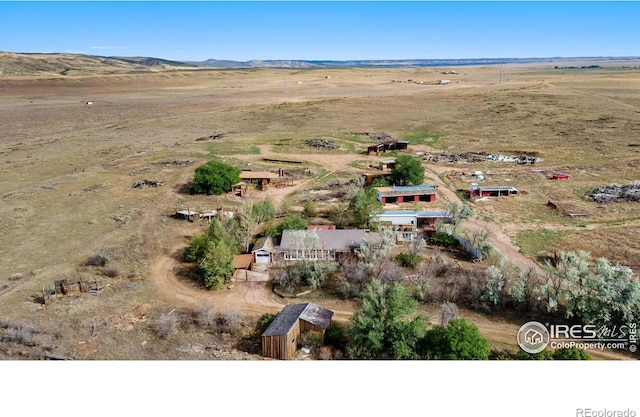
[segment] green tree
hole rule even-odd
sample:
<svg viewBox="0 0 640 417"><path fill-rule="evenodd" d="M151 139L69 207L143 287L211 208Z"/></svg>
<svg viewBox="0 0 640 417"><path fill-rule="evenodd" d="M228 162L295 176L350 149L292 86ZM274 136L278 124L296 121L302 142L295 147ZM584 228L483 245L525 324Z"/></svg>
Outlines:
<svg viewBox="0 0 640 417"><path fill-rule="evenodd" d="M591 358L589 354L584 350L573 347L568 348L562 348L557 350L553 352L553 360L590 360Z"/></svg>
<svg viewBox="0 0 640 417"><path fill-rule="evenodd" d="M372 229L374 228L374 221L371 216L371 213L383 210L383 205L377 198L377 194L375 188L366 188L364 189L359 189L356 194L351 200L348 207L348 211L351 215L353 219L355 227L359 228Z"/></svg>
<svg viewBox="0 0 640 417"><path fill-rule="evenodd" d="M206 254L210 249L211 241L208 239L206 234L200 234L202 235L195 236L190 240L189 244L183 253L183 261L188 262L198 262L204 258Z"/></svg>
<svg viewBox="0 0 640 417"><path fill-rule="evenodd" d="M209 289L216 290L220 288L224 283L228 281L233 274L234 270L233 263L233 259L237 252L227 245L222 241L214 241L204 259L199 263L198 268L199 273L203 277L205 286Z"/></svg>
<svg viewBox="0 0 640 417"><path fill-rule="evenodd" d="M357 308L352 317L346 333L349 340L347 346L347 353L350 358L357 359L418 359L416 348L418 341L425 335L426 319L423 314L410 318L417 306L417 302L411 298L411 290L398 283L386 285L374 279L367 287L361 305Z"/></svg>
<svg viewBox="0 0 640 417"><path fill-rule="evenodd" d="M421 161L414 157L407 155L401 155L396 158L396 164L392 170L391 177L392 182L397 185L419 185L424 183L424 168Z"/></svg>
<svg viewBox="0 0 640 417"><path fill-rule="evenodd" d="M235 217L238 226L236 236L246 252L248 252L251 242L264 223L274 221L276 214L276 209L269 197L259 202L251 204L246 204L239 208Z"/></svg>
<svg viewBox="0 0 640 417"><path fill-rule="evenodd" d="M419 350L420 356L424 359L467 360L484 360L488 359L490 351L488 342L480 333L477 327L473 324L468 322L463 318L458 319L451 319L445 327L436 325L426 333L419 343Z"/></svg>
<svg viewBox="0 0 640 417"><path fill-rule="evenodd" d="M236 167L216 161L210 161L196 168L193 183L193 187L196 193L214 195L218 195L223 194L231 190L232 185L241 181L239 175L241 171Z"/></svg>
<svg viewBox="0 0 640 417"><path fill-rule="evenodd" d="M298 215L294 215L292 216L288 216L284 218L280 226L280 234L284 230L304 230L308 227L308 223L305 219Z"/></svg>
<svg viewBox="0 0 640 417"><path fill-rule="evenodd" d="M485 271L485 284L481 296L481 300L487 308L493 308L503 305L505 288L507 280L506 262L505 258L501 258L499 265L490 265Z"/></svg>
<svg viewBox="0 0 640 417"><path fill-rule="evenodd" d="M191 239L189 244L183 253L183 260L187 262L194 262L198 263L196 270L197 274L202 278L206 287L210 289L218 289L231 277L234 271L233 262L233 258L238 252L238 240L234 233L234 228L238 226L233 219L225 218L224 224L217 219L213 219L209 228L206 232Z"/></svg>
<svg viewBox="0 0 640 417"><path fill-rule="evenodd" d="M251 208L251 215L256 222L260 224L267 222L276 218L277 211L271 199L268 197L263 200L259 202L253 204Z"/></svg>
<svg viewBox="0 0 640 417"><path fill-rule="evenodd" d="M526 271L517 266L513 266L516 272L516 276L510 280L510 291L513 303L518 310L530 311L539 292L539 284L540 280L537 273L533 267L531 267Z"/></svg>
<svg viewBox="0 0 640 417"><path fill-rule="evenodd" d="M302 213L305 217L310 218L315 217L317 212L315 203L311 200L306 200L303 207L303 213Z"/></svg>
<svg viewBox="0 0 640 417"><path fill-rule="evenodd" d="M449 207L449 211L451 215L451 220L454 232L456 230L460 223L470 218L474 215L474 211L466 204L460 204L455 201L450 203Z"/></svg>
<svg viewBox="0 0 640 417"><path fill-rule="evenodd" d="M586 324L609 325L622 325L637 321L640 310L640 282L632 277L632 271L627 266L617 265L613 266L607 258L600 258L594 263L590 261L590 255L584 251L576 252L559 252L557 265L554 275L560 276L559 295L559 300L564 302L566 318L574 317Z"/></svg>

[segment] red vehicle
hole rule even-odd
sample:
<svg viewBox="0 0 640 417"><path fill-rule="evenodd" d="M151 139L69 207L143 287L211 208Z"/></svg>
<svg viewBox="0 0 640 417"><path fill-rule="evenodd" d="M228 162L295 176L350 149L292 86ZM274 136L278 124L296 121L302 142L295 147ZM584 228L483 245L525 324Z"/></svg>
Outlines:
<svg viewBox="0 0 640 417"><path fill-rule="evenodd" d="M552 177L552 179L567 179L571 178L571 176L570 174L562 173L554 173Z"/></svg>

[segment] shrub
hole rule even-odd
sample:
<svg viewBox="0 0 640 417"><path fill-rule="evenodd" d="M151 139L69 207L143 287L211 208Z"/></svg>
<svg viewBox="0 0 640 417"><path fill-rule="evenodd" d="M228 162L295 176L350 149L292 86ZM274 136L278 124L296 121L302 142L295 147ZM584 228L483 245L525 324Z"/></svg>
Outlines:
<svg viewBox="0 0 640 417"><path fill-rule="evenodd" d="M397 264L403 267L415 268L422 260L422 256L415 254L403 253L399 253L401 254L396 255L394 259Z"/></svg>
<svg viewBox="0 0 640 417"><path fill-rule="evenodd" d="M307 331L300 336L300 341L302 346L306 347L312 350L318 349L321 345L321 334L316 331Z"/></svg>
<svg viewBox="0 0 640 417"><path fill-rule="evenodd" d="M308 227L308 223L305 219L298 215L288 216L284 218L281 224L280 229L280 234L284 230L304 230Z"/></svg>
<svg viewBox="0 0 640 417"><path fill-rule="evenodd" d="M218 330L222 333L227 333L233 335L237 334L241 330L243 316L237 309L231 308L219 316L217 320Z"/></svg>
<svg viewBox="0 0 640 417"><path fill-rule="evenodd" d="M101 267L105 266L108 262L109 258L106 254L102 253L98 253L91 256L87 259L86 264L90 266L96 266Z"/></svg>
<svg viewBox="0 0 640 417"><path fill-rule="evenodd" d="M202 303L194 313L194 319L198 326L204 328L212 326L216 324L215 308L208 304Z"/></svg>
<svg viewBox="0 0 640 417"><path fill-rule="evenodd" d="M335 323L331 323L325 332L325 337L324 341L326 345L331 346L337 349L344 349L346 344L345 331L342 325Z"/></svg>
<svg viewBox="0 0 640 417"><path fill-rule="evenodd" d="M260 334L261 335L271 324L277 316L277 314L269 313L264 313L258 320L256 326L257 330Z"/></svg>
<svg viewBox="0 0 640 417"><path fill-rule="evenodd" d="M159 338L166 339L170 338L175 332L177 327L177 316L170 313L162 313L160 317L156 326L156 334Z"/></svg>
<svg viewBox="0 0 640 417"><path fill-rule="evenodd" d="M117 277L119 275L119 271L118 268L114 267L110 267L104 271L104 275L108 277L113 278Z"/></svg>
<svg viewBox="0 0 640 417"><path fill-rule="evenodd" d="M319 350L318 355L318 359L323 360L332 360L333 358L333 353L331 347L327 346L322 346Z"/></svg>
<svg viewBox="0 0 640 417"><path fill-rule="evenodd" d="M36 346L39 344L37 340L36 335L37 331L31 327L23 324L19 324L15 326L9 327L2 337L2 341L7 342L12 342L24 345L25 346Z"/></svg>
<svg viewBox="0 0 640 417"><path fill-rule="evenodd" d="M310 200L307 200L304 205L303 208L303 215L308 218L311 218L316 216L316 211L317 213L316 207L314 202Z"/></svg>
<svg viewBox="0 0 640 417"><path fill-rule="evenodd" d="M444 233L437 233L433 235L432 239L433 243L439 246L453 246L457 244L457 242L455 238L451 235Z"/></svg>

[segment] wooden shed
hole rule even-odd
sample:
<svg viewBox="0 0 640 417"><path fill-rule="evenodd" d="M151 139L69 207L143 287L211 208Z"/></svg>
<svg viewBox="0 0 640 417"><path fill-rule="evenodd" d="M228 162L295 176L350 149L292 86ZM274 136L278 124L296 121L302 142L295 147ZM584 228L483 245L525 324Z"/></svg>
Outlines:
<svg viewBox="0 0 640 417"><path fill-rule="evenodd" d="M264 357L289 360L293 358L296 351L298 349L301 335L309 331L314 331L319 333L321 337L321 343L324 343L324 333L330 324L333 312L311 303L303 304L290 304L284 307L282 310L262 335L262 353Z"/></svg>

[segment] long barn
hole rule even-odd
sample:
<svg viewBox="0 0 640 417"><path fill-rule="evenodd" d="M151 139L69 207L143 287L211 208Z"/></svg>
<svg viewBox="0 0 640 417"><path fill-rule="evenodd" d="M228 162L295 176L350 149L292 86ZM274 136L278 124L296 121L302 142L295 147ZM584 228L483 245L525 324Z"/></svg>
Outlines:
<svg viewBox="0 0 640 417"><path fill-rule="evenodd" d="M321 344L324 342L324 334L331 322L333 312L314 304L308 303L304 304L290 304L286 306L282 310L262 335L262 356L277 359L292 359L298 347L301 335L309 331L318 332L320 335Z"/></svg>

